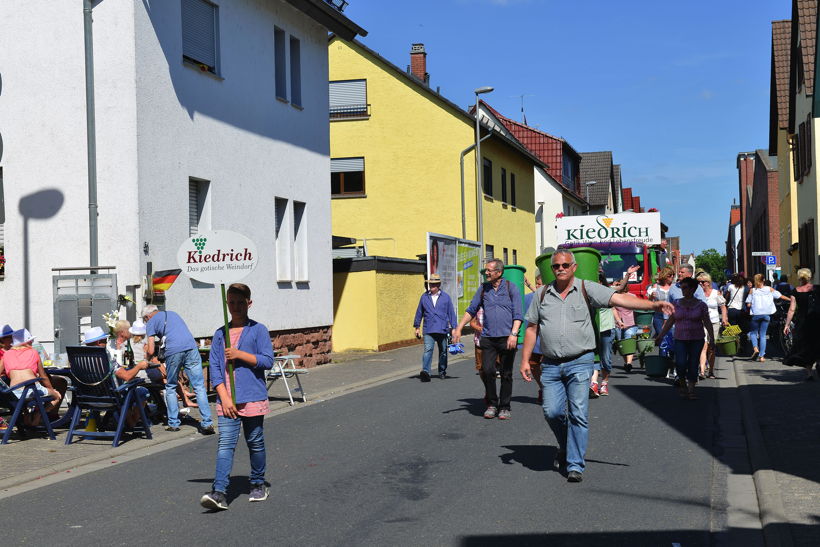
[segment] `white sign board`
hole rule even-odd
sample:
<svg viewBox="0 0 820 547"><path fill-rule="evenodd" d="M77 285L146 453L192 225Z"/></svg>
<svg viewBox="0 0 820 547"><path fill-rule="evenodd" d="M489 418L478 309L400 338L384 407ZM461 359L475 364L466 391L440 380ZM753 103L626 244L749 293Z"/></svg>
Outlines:
<svg viewBox="0 0 820 547"><path fill-rule="evenodd" d="M624 213L611 215L568 216L556 218L556 236L559 244L636 242L652 245L661 244L661 228L660 213Z"/></svg>
<svg viewBox="0 0 820 547"><path fill-rule="evenodd" d="M193 236L184 241L180 247L177 256L178 264L183 273L196 280L204 283L219 284L227 284L239 281L254 270L258 262L258 254L255 244L249 239L243 235L230 231L218 230L220 231L204 232Z"/></svg>
<svg viewBox="0 0 820 547"><path fill-rule="evenodd" d="M768 256L772 254L771 252L767 251L755 251L750 254L753 256Z"/></svg>

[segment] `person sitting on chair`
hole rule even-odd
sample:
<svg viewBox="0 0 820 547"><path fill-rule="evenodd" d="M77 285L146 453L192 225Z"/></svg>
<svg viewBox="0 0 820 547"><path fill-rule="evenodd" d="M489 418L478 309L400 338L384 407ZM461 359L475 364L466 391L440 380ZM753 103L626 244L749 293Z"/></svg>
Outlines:
<svg viewBox="0 0 820 547"><path fill-rule="evenodd" d="M7 375L11 386L33 379L39 380L34 386L42 396L50 396L54 399L45 403L45 410L49 413L58 409L64 393L65 387L61 393L53 385L51 379L45 371L38 352L32 346L34 338L27 329L20 329L12 333L12 347L6 351L0 361L0 376ZM40 424L41 418L40 413L29 413L22 418L25 426L35 426ZM13 390L14 395L19 398L23 396L24 387L21 387Z"/></svg>

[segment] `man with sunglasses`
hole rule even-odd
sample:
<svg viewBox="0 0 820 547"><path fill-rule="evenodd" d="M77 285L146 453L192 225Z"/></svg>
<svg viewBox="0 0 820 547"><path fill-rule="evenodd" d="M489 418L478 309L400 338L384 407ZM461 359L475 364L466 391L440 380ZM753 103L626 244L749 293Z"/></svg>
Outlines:
<svg viewBox="0 0 820 547"><path fill-rule="evenodd" d="M529 361L535 345L536 338L540 333L542 360L541 382L543 386L543 410L547 423L557 438L558 450L553 467L560 470L565 464L568 482L581 482L585 464L585 453L588 441L589 387L594 368L594 356L597 344L592 318L593 309L615 306L637 310L652 310L672 314L675 308L668 302L650 301L619 293L598 283L574 278L577 267L573 253L568 250L558 250L552 255L551 266L556 278L554 282L539 289L526 313L527 326L524 341L520 372L525 381L530 382L534 379Z"/></svg>
<svg viewBox="0 0 820 547"><path fill-rule="evenodd" d="M519 329L523 320L521 295L516 285L502 279L504 264L500 259L493 259L487 262L486 273L487 281L478 289L453 334L454 343L459 341L463 327L472 320L481 307L484 311L483 327L481 335L480 346L482 353L482 370L488 406L483 416L487 419L498 417L501 421L511 418L510 405L513 377L512 369L517 349ZM496 359L499 355L501 359L500 372L501 380L500 395L496 388Z"/></svg>

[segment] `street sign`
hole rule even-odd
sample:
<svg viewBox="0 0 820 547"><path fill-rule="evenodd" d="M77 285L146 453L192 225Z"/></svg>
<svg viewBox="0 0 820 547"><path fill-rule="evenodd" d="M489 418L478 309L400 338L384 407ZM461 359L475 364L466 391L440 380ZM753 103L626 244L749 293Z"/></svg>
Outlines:
<svg viewBox="0 0 820 547"><path fill-rule="evenodd" d="M768 272L769 271L777 269L777 266L774 264L766 264L766 268Z"/></svg>
<svg viewBox="0 0 820 547"><path fill-rule="evenodd" d="M777 264L776 256L772 255L768 255L767 257L766 255L766 262L767 266L773 266Z"/></svg>
<svg viewBox="0 0 820 547"><path fill-rule="evenodd" d="M754 256L768 256L773 254L769 251L756 251L751 253L753 257Z"/></svg>

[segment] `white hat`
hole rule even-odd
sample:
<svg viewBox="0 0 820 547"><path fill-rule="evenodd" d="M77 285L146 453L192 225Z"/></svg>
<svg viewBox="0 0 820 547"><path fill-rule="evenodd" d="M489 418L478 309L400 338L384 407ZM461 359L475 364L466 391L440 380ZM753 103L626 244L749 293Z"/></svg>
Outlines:
<svg viewBox="0 0 820 547"><path fill-rule="evenodd" d="M86 330L83 334L83 344L87 345L98 341L107 338L107 336L101 327L96 326Z"/></svg>
<svg viewBox="0 0 820 547"><path fill-rule="evenodd" d="M26 329L24 328L14 331L12 334L12 346L15 347L23 345L30 342L34 340L34 336Z"/></svg>
<svg viewBox="0 0 820 547"><path fill-rule="evenodd" d="M146 335L146 327L142 320L137 319L129 329L129 332L133 335L137 336L138 335Z"/></svg>

